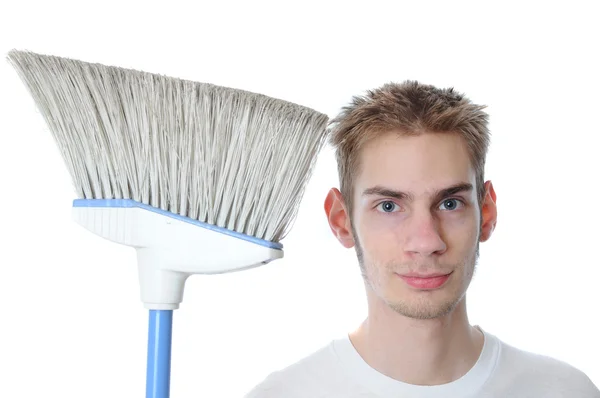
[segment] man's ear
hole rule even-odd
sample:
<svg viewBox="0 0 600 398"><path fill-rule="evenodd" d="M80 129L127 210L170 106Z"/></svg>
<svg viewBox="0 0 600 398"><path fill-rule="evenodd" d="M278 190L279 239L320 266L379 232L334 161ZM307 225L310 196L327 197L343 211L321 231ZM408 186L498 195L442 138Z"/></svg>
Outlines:
<svg viewBox="0 0 600 398"><path fill-rule="evenodd" d="M354 242L349 215L346 208L340 191L333 187L328 193L324 203L324 207L330 227L333 233L343 246L347 248L351 248L354 246Z"/></svg>
<svg viewBox="0 0 600 398"><path fill-rule="evenodd" d="M483 199L482 208L482 223L480 237L480 242L484 242L488 240L491 236L496 226L497 221L497 217L496 194L491 181L487 181L485 184L485 194Z"/></svg>

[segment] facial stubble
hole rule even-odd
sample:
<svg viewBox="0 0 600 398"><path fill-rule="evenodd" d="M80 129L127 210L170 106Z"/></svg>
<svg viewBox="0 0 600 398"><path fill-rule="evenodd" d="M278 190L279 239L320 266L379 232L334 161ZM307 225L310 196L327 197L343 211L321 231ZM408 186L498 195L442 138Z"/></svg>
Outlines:
<svg viewBox="0 0 600 398"><path fill-rule="evenodd" d="M415 300L399 300L391 301L382 296L377 286L383 286L382 280L388 279L395 276L394 271L399 269L399 264L392 262L385 264L370 264L366 265L364 259L364 252L359 240L353 223L351 223L352 232L354 239L355 249L361 273L367 289L369 289L388 305L392 310L399 314L409 318L422 320L439 318L450 314L463 299L475 273L479 257L479 236L481 232L481 226L480 226L475 247L468 256L459 263L452 266L454 276L464 274L464 279L457 282L459 290L453 293L453 296L439 303L431 302L431 296L437 292L414 292L421 295L416 297ZM381 278L382 274L385 278Z"/></svg>

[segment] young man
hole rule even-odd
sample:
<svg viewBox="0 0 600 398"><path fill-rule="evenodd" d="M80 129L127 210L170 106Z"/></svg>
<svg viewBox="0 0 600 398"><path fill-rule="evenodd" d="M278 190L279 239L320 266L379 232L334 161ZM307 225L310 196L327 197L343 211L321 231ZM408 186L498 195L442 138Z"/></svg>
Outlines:
<svg viewBox="0 0 600 398"><path fill-rule="evenodd" d="M331 142L336 149L341 189L331 189L325 200L325 211L332 231L344 248L355 248L365 283L368 305L368 317L356 330L296 363L271 375L248 394L247 398L426 397L432 398L467 397L531 397L600 398L600 392L585 374L564 362L520 350L507 344L480 327L471 325L467 315L465 294L471 281L479 254L479 243L489 240L496 224L496 195L491 181L484 181L485 160L489 141L488 118L483 109L452 89L440 89L414 82L388 84L354 100L332 121Z"/></svg>

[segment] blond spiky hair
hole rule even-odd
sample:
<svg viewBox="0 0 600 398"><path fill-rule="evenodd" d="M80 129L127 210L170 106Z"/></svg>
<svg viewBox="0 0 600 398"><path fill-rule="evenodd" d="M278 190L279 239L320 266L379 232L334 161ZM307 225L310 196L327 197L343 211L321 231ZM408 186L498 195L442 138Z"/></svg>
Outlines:
<svg viewBox="0 0 600 398"><path fill-rule="evenodd" d="M330 143L335 148L342 195L350 213L352 209L352 201L354 177L359 171L359 154L364 144L382 134L393 130L408 135L415 135L427 132L460 134L467 145L473 167L475 168L478 199L481 204L484 194L484 172L486 155L489 144L488 116L483 110L485 106L474 104L462 94L458 93L452 88L441 89L414 81L406 81L402 83L389 83L368 92L363 96L355 96L330 123Z"/></svg>

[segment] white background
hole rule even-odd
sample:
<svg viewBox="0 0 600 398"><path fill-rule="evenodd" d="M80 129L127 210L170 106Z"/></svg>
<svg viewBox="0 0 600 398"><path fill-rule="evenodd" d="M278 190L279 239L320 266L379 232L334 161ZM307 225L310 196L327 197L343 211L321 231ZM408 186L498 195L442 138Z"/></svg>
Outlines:
<svg viewBox="0 0 600 398"><path fill-rule="evenodd" d="M0 10L0 49L3 54L14 48L121 66L255 91L306 105L333 116L354 95L389 81L412 79L441 86L453 86L489 108L493 136L486 177L494 182L498 196L499 222L494 237L481 247L481 261L467 298L471 321L515 346L563 359L584 371L600 386L600 328L598 321L600 298L598 151L600 88L598 52L600 33L594 2L495 2L411 3L415 2L324 2L232 3L228 2L26 1L4 2ZM71 221L70 210L74 192L66 169L40 114L10 64L0 62L0 161L2 222L0 248L0 397L140 397L144 395L147 317L138 296L135 251L95 237ZM172 397L239 397L273 370L289 364L356 326L365 316L364 293L353 251L341 248L328 229L322 205L328 189L338 183L332 151L323 150L291 234L284 240L285 258L258 269L225 276L189 278L183 304L175 314L172 372Z"/></svg>

